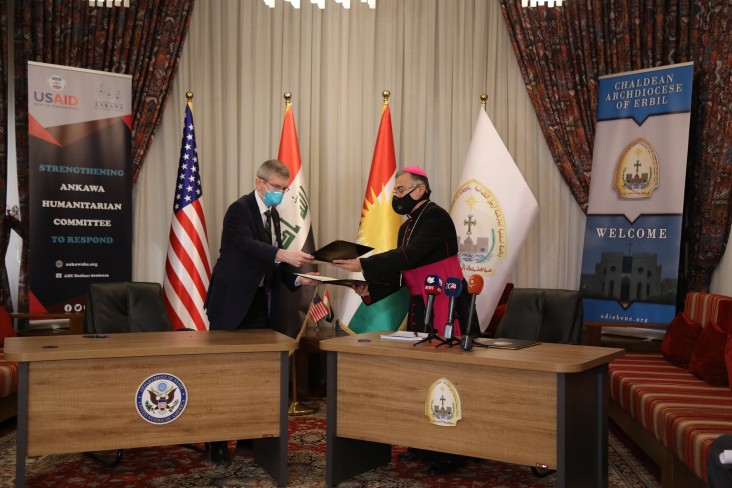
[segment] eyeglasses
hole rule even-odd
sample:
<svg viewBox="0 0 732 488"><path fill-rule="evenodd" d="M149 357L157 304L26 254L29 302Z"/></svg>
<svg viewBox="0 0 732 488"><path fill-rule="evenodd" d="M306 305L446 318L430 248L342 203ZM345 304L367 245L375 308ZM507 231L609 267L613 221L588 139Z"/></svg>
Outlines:
<svg viewBox="0 0 732 488"><path fill-rule="evenodd" d="M399 186L394 188L393 193L395 195L399 197L403 196L410 191L419 186L423 184L417 184L407 187Z"/></svg>
<svg viewBox="0 0 732 488"><path fill-rule="evenodd" d="M271 183L267 180L263 178L259 178L266 184L264 185L269 185L273 190L278 191L283 191L281 192L286 193L289 191L289 187L283 187Z"/></svg>

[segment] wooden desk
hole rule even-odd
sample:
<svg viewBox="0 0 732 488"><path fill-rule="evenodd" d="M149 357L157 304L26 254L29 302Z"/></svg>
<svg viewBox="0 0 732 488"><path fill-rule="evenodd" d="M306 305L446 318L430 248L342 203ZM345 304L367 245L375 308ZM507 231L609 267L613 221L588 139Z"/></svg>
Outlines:
<svg viewBox="0 0 732 488"><path fill-rule="evenodd" d="M320 348L328 352L328 388L326 485L331 486L365 471L390 462L391 444L427 449L532 466L556 468L558 487L607 487L607 405L608 399L607 362L624 354L620 349L554 344L543 344L515 351L478 348L469 353L457 347L437 349L428 343L415 346L410 343L380 339L378 332L321 341ZM462 418L455 427L434 426L424 413L429 387L443 376L455 385L462 402Z"/></svg>
<svg viewBox="0 0 732 488"><path fill-rule="evenodd" d="M19 363L16 482L18 487L25 486L25 456L202 442L246 438L254 438L255 459L282 486L287 485L287 426L289 353L297 347L293 339L271 330L187 332L189 331L112 334L108 336L52 336L6 338L5 358ZM173 375L182 381L187 392L187 403L182 413L170 423L157 424L144 420L137 408L137 394L146 379L157 374Z"/></svg>

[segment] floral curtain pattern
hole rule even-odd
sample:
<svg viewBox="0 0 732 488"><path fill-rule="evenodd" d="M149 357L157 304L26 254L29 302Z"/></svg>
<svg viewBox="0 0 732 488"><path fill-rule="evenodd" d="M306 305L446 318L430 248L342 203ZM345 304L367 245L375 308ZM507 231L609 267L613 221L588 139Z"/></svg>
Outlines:
<svg viewBox="0 0 732 488"><path fill-rule="evenodd" d="M168 90L176 73L180 54L188 28L194 0L141 0L131 2L131 8L90 8L87 2L60 0L18 0L16 4L15 25L15 113L18 187L21 219L19 232L23 238L18 299L18 310L28 310L28 277L27 260L29 245L27 237L29 184L28 175L27 61L35 61L132 75L132 89L133 93L132 174L135 182L162 115ZM3 263L3 276L7 272ZM6 178L6 169L1 176Z"/></svg>
<svg viewBox="0 0 732 488"><path fill-rule="evenodd" d="M708 291L712 274L724 252L730 229L732 142L732 40L728 0L569 0L560 8L522 8L519 0L501 0L502 10L529 95L557 166L583 211L587 210L597 103L597 80L599 76L690 61L694 61L694 80L684 216L685 228L682 239L681 296L687 291Z"/></svg>

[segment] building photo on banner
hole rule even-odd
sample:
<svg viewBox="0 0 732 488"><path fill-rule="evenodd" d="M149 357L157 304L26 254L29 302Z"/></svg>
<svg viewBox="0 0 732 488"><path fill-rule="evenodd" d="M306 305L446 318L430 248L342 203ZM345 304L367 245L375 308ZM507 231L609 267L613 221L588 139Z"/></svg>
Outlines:
<svg viewBox="0 0 732 488"><path fill-rule="evenodd" d="M96 1L20 0L0 4L0 104L1 298L8 324L0 348L0 419L16 423L0 433L0 465L11 459L19 487L62 469L52 458L79 452L128 451L112 472L143 465L135 453L158 445L182 446L193 470L222 469L214 484L309 483L313 471L328 484L386 476L437 486L434 476L462 476L456 487L499 461L526 468L526 476L491 466L491 476L508 486L702 486L713 479L712 442L731 432L732 258L726 255L732 194L732 28L728 1L564 1L222 0ZM659 385L679 380L701 391L699 398L681 393L682 413ZM634 481L622 478L622 452L640 454ZM119 295L100 308L92 295L103 285L118 286ZM291 434L311 427L315 449L305 449ZM117 329L96 328L99 315L115 316ZM668 407L671 420L632 404ZM656 365L663 380L645 382ZM93 403L96 414L71 417ZM66 472L93 472L82 462ZM64 426L48 424L55 409ZM83 388L106 393L92 400ZM55 403L42 399L46 383ZM153 477L159 487L175 482Z"/></svg>

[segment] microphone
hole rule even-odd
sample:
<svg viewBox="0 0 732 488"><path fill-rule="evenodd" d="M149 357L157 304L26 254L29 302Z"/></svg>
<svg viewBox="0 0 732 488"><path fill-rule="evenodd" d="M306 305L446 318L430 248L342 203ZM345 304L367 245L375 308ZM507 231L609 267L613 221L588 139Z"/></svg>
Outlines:
<svg viewBox="0 0 732 488"><path fill-rule="evenodd" d="M466 328L466 332L461 341L461 348L467 351L471 351L473 347L473 342L472 325L476 311L476 298L482 291L484 285L484 281L482 276L478 274L472 274L468 280L468 292L471 296L468 323Z"/></svg>
<svg viewBox="0 0 732 488"><path fill-rule="evenodd" d="M455 305L457 297L461 294L462 288L462 279L454 277L450 277L446 279L445 288L445 294L450 297L447 321L444 331L444 338L450 341L453 337L454 319Z"/></svg>
<svg viewBox="0 0 732 488"><path fill-rule="evenodd" d="M428 332L432 329L431 323L435 297L441 295L443 283L441 277L437 275L428 275L425 280L424 286L424 290L427 296L427 301L424 318L424 330Z"/></svg>

